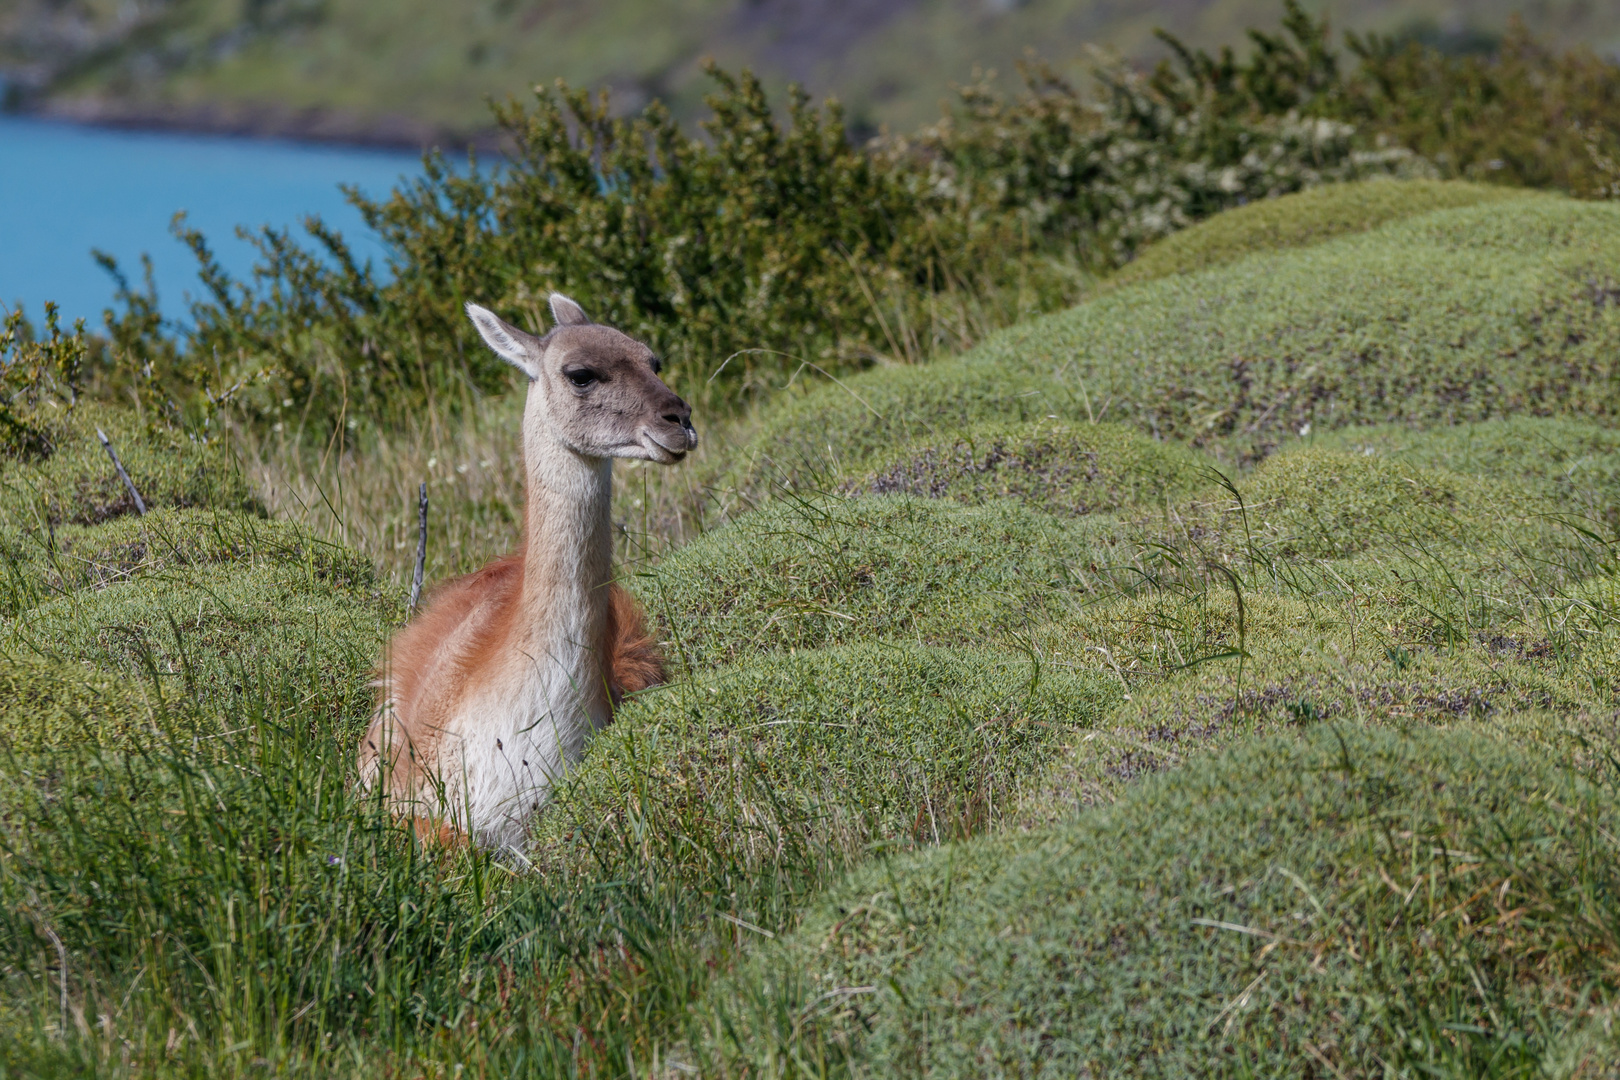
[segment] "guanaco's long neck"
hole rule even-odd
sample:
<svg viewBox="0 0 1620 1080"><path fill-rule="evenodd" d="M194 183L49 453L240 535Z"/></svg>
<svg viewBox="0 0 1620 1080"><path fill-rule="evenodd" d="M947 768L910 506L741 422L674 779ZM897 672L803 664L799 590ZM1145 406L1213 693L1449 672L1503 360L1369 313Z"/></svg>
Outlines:
<svg viewBox="0 0 1620 1080"><path fill-rule="evenodd" d="M611 459L584 457L558 444L547 433L525 430L525 457L527 469L526 546L519 625L525 653L544 667L563 666L563 674L574 682L588 710L594 712L604 694L598 651L604 635L609 601L607 586L611 573Z"/></svg>

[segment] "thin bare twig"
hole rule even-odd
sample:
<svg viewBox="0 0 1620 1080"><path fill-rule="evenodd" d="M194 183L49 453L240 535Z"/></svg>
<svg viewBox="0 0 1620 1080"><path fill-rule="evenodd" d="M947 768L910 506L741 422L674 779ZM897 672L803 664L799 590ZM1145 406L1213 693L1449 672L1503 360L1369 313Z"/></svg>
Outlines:
<svg viewBox="0 0 1620 1080"><path fill-rule="evenodd" d="M427 527L429 503L426 482L421 482L419 489L419 537L412 585L409 602L408 614L414 616L419 600L424 577L427 542Z"/></svg>
<svg viewBox="0 0 1620 1080"><path fill-rule="evenodd" d="M111 444L106 434L98 427L96 431L99 439L105 451L111 460L117 473L133 500L139 516L143 516L148 512L145 504Z"/></svg>

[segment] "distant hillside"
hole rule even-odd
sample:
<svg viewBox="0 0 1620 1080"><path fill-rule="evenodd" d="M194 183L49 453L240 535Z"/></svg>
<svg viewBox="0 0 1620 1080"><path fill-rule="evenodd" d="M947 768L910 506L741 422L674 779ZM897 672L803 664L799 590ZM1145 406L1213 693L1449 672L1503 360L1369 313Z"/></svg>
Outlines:
<svg viewBox="0 0 1620 1080"><path fill-rule="evenodd" d="M1152 32L1160 26L1201 47L1243 43L1247 26L1275 26L1281 9L1276 0L1156 0L1138 5L1108 0L768 0L487 0L457 4L410 0L381 5L360 0L149 0L140 4L95 0L8 0L0 5L0 63L8 106L82 119L417 144L486 128L485 96L514 94L560 77L576 85L612 88L620 110L662 97L683 120L698 116L706 86L699 63L711 56L727 67L752 67L777 87L796 80L818 96L835 94L845 102L857 130L906 129L938 115L940 102L979 65L1008 74L1029 49L1063 64L1081 60L1088 44L1146 60L1163 53ZM1340 28L1404 35L1456 50L1487 49L1520 7L1533 32L1553 44L1620 52L1620 7L1577 0L1338 0L1306 6L1329 12Z"/></svg>

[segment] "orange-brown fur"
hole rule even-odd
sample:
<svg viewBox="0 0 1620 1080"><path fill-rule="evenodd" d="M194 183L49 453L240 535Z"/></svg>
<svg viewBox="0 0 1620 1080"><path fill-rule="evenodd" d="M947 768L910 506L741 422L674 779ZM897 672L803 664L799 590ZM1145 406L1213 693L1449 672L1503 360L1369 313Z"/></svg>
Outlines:
<svg viewBox="0 0 1620 1080"><path fill-rule="evenodd" d="M420 732L433 730L420 722L417 706L424 690L430 687L452 700L462 687L474 683L504 650L520 610L520 591L523 578L525 542L515 551L493 561L480 570L442 583L432 591L421 613L396 634L384 658L392 676L394 713L391 767L419 774L430 771L437 759L437 746ZM636 600L618 584L610 582L607 628L598 653L611 704L617 706L625 696L665 683L667 675L662 650L647 628L644 612ZM471 618L478 621L463 649L445 655L441 648ZM406 733L409 729L419 733L413 741Z"/></svg>
<svg viewBox="0 0 1620 1080"><path fill-rule="evenodd" d="M483 845L518 848L524 843L529 821L568 766L579 760L591 730L607 723L624 696L664 681L662 658L632 597L612 584L612 462L616 457L674 465L698 444L689 406L658 377L659 360L647 346L609 327L592 324L574 301L555 293L549 301L558 326L540 338L471 303L466 313L489 348L529 377L521 439L528 482L525 539L518 551L437 589L424 611L391 642L381 683L383 701L360 749L361 782L382 782L401 816L428 815L415 823L431 835L439 821Z"/></svg>

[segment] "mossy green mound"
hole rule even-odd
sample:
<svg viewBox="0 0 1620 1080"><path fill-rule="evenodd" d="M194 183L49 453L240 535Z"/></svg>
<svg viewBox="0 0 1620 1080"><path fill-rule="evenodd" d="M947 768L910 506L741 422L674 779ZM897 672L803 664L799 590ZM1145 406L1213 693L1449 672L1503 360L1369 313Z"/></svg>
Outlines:
<svg viewBox="0 0 1620 1080"><path fill-rule="evenodd" d="M1002 500L976 507L911 496L821 497L782 500L700 537L630 584L667 631L675 654L690 672L762 653L885 638L942 644L1007 640L1095 589L1094 576L1114 563L1123 535L1109 517L1063 519Z"/></svg>
<svg viewBox="0 0 1620 1080"><path fill-rule="evenodd" d="M1581 513L1620 531L1620 428L1585 421L1550 418L1518 417L1420 430L1400 426L1350 427L1315 437L1312 441L1319 446L1339 448L1364 455L1385 457L1410 465L1499 481L1524 496L1565 503L1565 513Z"/></svg>
<svg viewBox="0 0 1620 1080"><path fill-rule="evenodd" d="M1460 181L1381 179L1321 186L1227 211L1155 242L1108 280L1110 287L1135 284L1175 274L1207 270L1256 254L1309 246L1343 235L1367 231L1382 224L1430 212L1524 197L1514 189Z"/></svg>
<svg viewBox="0 0 1620 1080"><path fill-rule="evenodd" d="M143 578L172 580L203 567L218 565L250 565L270 561L303 566L311 580L328 581L341 588L362 588L372 583L374 574L367 561L354 553L306 535L285 524L229 509L156 509L144 516L122 515L97 526L65 525L51 529L0 530L0 554L5 561L0 583L0 615L14 615L81 590L95 590Z"/></svg>
<svg viewBox="0 0 1620 1080"><path fill-rule="evenodd" d="M307 566L259 557L222 565L189 567L186 572L115 583L44 603L7 628L0 650L92 664L99 670L116 671L123 679L147 681L155 696L228 711L243 689L268 679L305 681L350 721L363 716L372 697L365 680L384 642L385 625L374 583L353 587L311 574Z"/></svg>
<svg viewBox="0 0 1620 1080"><path fill-rule="evenodd" d="M1118 701L1118 688L1098 674L1050 669L1026 656L983 649L940 649L908 644L868 643L840 648L779 653L744 665L699 673L684 683L645 695L594 738L587 758L540 821L541 847L562 865L590 865L592 876L646 875L710 895L760 895L753 875L770 875L772 866L840 865L875 840L928 843L977 832L1009 816L1025 787L1075 733L1096 726Z"/></svg>
<svg viewBox="0 0 1620 1080"><path fill-rule="evenodd" d="M366 679L386 630L385 606L370 563L362 557L256 515L236 468L223 450L167 428L147 428L129 411L82 402L57 425L50 457L0 462L0 656L7 657L6 677L29 707L6 710L6 727L44 740L86 729L89 717L100 717L96 738L114 741L128 727L113 715L126 708L137 727L156 712L225 713L265 680L308 682L311 699L335 715L356 720L368 706ZM149 509L140 516L94 433L106 430Z"/></svg>
<svg viewBox="0 0 1620 1080"><path fill-rule="evenodd" d="M1618 913L1612 836L1620 820L1612 793L1581 782L1539 758L1478 735L1421 731L1406 734L1332 725L1303 738L1265 739L1134 787L1119 804L1047 833L951 845L870 867L816 908L798 932L719 985L699 1010L707 1038L699 1055L727 1074L945 1076L1021 1075L1164 1076L1282 1075L1317 1066L1336 1075L1505 1075L1585 1058L1588 1071L1616 1053L1596 1017L1612 1008L1619 952L1605 921Z"/></svg>
<svg viewBox="0 0 1620 1080"><path fill-rule="evenodd" d="M1543 500L1520 499L1508 486L1383 456L1314 447L1299 447L1265 460L1240 486L1243 508L1235 524L1228 509L1227 525L1246 523L1275 554L1340 559L1374 547L1446 544L1478 545L1483 535L1511 526L1525 527L1526 518L1547 505Z"/></svg>
<svg viewBox="0 0 1620 1080"><path fill-rule="evenodd" d="M766 417L749 456L723 481L754 492L781 481L800 486L830 475L857 475L892 446L950 436L965 426L991 420L1008 424L1044 419L1120 421L1158 438L1177 438L1241 461L1265 454L1300 431L1382 423L1441 425L1525 414L1597 418L1620 413L1620 306L1609 303L1620 258L1620 207L1547 196L1527 196L1480 206L1432 212L1300 250L1142 284L998 334L959 360L918 368L881 369L785 403Z"/></svg>
<svg viewBox="0 0 1620 1080"><path fill-rule="evenodd" d="M1249 586L1239 600L1224 580L1204 591L1164 589L1089 607L1077 618L1045 625L1031 635L1048 667L1115 675L1130 695L1101 728L1063 752L1018 814L1029 825L1062 821L1089 805L1109 802L1137 780L1258 735L1300 729L1326 720L1398 727L1484 725L1554 753L1603 760L1617 705L1613 667L1620 642L1612 614L1551 634L1536 612L1502 610L1491 624L1468 626L1452 611L1450 628L1435 624L1427 596L1346 588L1329 577L1321 592Z"/></svg>
<svg viewBox="0 0 1620 1080"><path fill-rule="evenodd" d="M1080 515L1180 497L1209 482L1207 464L1196 454L1116 424L1063 424L1052 420L1019 425L979 424L953 437L920 441L883 456L868 476L849 485L853 491L876 494L903 493L975 504L996 498L1012 498L1043 511L1065 515Z"/></svg>
<svg viewBox="0 0 1620 1080"><path fill-rule="evenodd" d="M107 436L148 509L212 506L217 509L252 509L252 498L245 482L225 452L175 428L144 423L134 410L85 400L51 423L52 451L47 457L0 457L0 530L45 530L58 525L93 525L135 513L135 505L96 435L99 427Z"/></svg>
<svg viewBox="0 0 1620 1080"><path fill-rule="evenodd" d="M1387 604L1398 594L1439 618L1441 607L1464 611L1466 624L1482 630L1494 624L1492 610L1534 607L1567 592L1583 579L1612 568L1612 491L1601 477L1602 463L1577 484L1570 472L1544 482L1526 479L1512 457L1490 455L1495 472L1470 475L1418 464L1405 456L1302 444L1270 458L1215 500L1186 502L1173 511L1186 538L1164 537L1192 559L1218 558L1242 570L1252 583L1265 582L1305 594L1359 589ZM1151 534L1151 523L1139 518L1137 525ZM1520 424L1521 435L1535 421Z"/></svg>
<svg viewBox="0 0 1620 1080"><path fill-rule="evenodd" d="M0 656L0 699L5 703L0 712L0 753L40 754L66 745L116 746L137 729L148 728L163 712L163 703L149 683L91 665L52 661L37 657Z"/></svg>

